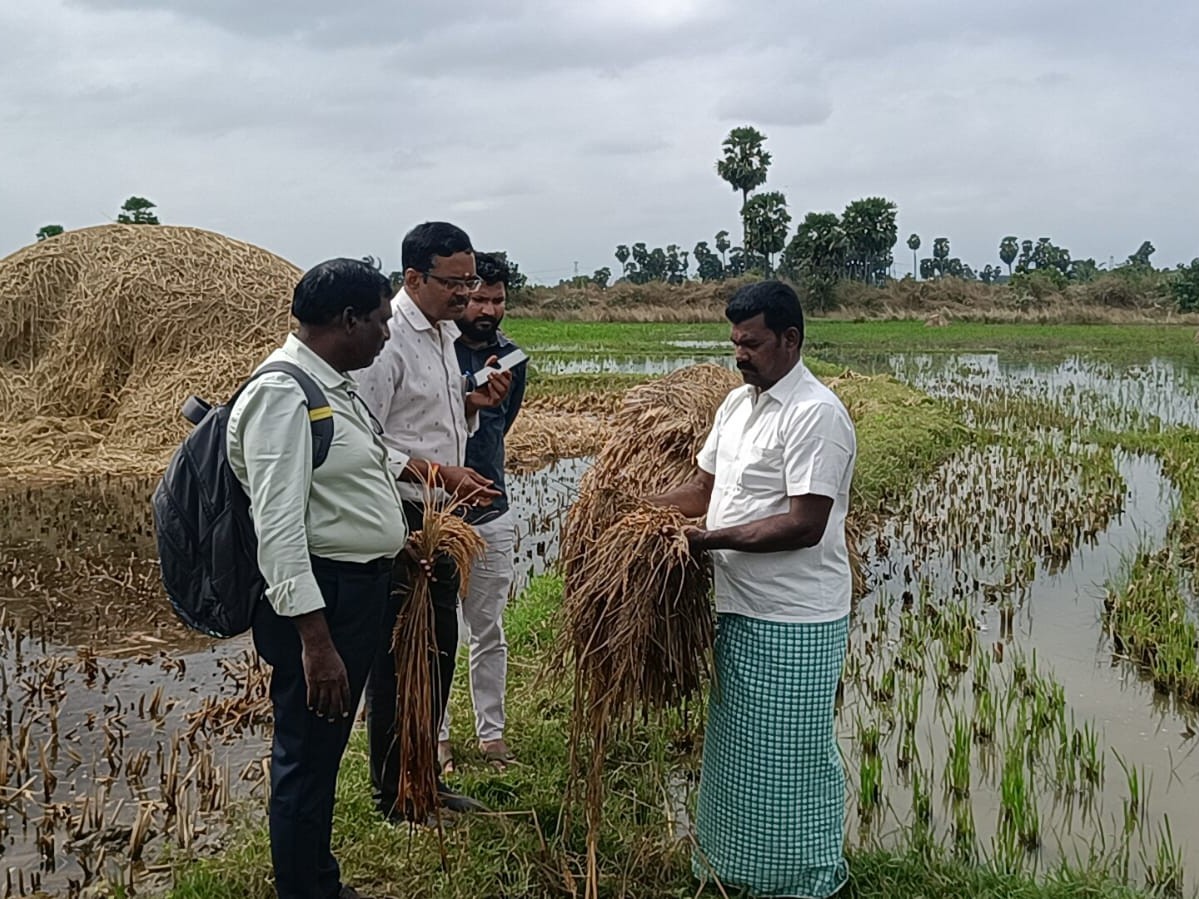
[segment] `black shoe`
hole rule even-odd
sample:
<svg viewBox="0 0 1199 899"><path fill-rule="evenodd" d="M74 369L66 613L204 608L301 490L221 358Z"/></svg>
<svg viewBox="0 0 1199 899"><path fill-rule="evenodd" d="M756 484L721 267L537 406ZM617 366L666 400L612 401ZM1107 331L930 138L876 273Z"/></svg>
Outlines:
<svg viewBox="0 0 1199 899"><path fill-rule="evenodd" d="M441 784L438 793L441 807L454 813L470 813L487 812L490 810L485 805L477 800L463 794L454 791Z"/></svg>

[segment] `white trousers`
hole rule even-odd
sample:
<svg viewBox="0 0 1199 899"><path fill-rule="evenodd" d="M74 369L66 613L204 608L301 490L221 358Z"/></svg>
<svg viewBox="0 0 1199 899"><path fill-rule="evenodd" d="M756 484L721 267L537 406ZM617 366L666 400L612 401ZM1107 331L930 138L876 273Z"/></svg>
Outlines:
<svg viewBox="0 0 1199 899"><path fill-rule="evenodd" d="M514 579L515 518L509 511L499 517L476 526L476 530L487 546L484 555L473 565L468 593L460 598L460 642L469 645L470 687L475 714L477 739L482 742L503 738L505 722L505 699L508 649L503 629L503 615ZM441 725L440 740L449 740L450 709L448 704Z"/></svg>

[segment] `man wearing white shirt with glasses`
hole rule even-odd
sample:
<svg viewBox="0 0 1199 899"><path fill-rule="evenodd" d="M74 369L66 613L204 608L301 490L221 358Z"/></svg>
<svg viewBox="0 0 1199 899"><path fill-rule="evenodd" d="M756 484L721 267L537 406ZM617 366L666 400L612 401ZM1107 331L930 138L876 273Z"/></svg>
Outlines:
<svg viewBox="0 0 1199 899"><path fill-rule="evenodd" d="M391 341L369 367L356 373L363 399L381 424L391 470L398 482L410 531L422 528L425 482L430 479L447 493L474 505L488 505L497 494L490 481L464 466L467 439L477 426L479 409L500 404L510 387L511 373L494 374L482 388L467 394L454 345L460 333L455 321L464 315L470 296L480 285L469 235L446 222L428 222L411 229L402 242L403 286L392 301ZM397 683L390 641L396 617L411 588L406 565L401 560L394 569L392 594L367 687L368 725L372 782L375 804L389 820L406 821L406 810L396 807L399 774L395 716ZM460 584L452 561L444 554L434 560L431 588L437 657L433 672L435 729L440 723L452 684L458 640L457 604ZM482 810L480 803L446 789L439 779L443 807L458 812Z"/></svg>

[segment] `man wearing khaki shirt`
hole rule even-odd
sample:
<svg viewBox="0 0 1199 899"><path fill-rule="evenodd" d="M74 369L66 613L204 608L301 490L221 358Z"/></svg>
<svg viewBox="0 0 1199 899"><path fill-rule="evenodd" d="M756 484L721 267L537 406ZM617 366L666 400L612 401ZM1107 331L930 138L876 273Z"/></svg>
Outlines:
<svg viewBox="0 0 1199 899"><path fill-rule="evenodd" d="M469 236L453 224L429 221L412 229L402 241L403 286L392 302L391 342L367 369L357 373L363 398L382 425L393 476L399 480L409 529L420 529L423 517L424 481L431 478L443 491L473 505L487 505L499 493L491 483L464 465L467 438L477 425L478 410L500 404L509 387L512 373L497 374L481 389L467 394L454 345L460 332L454 322L464 314L470 295L480 286ZM389 820L405 820L406 811L396 807L399 771L395 716L397 683L390 635L401 606L411 589L405 564L395 566L393 592L384 626L377 639L376 656L367 687L368 722L372 784L377 808ZM438 728L450 693L458 641L457 611L459 580L452 561L444 553L432 562L434 579L430 585L437 656L433 672L435 696L434 727ZM475 811L482 805L441 785L442 805L450 811Z"/></svg>
<svg viewBox="0 0 1199 899"><path fill-rule="evenodd" d="M339 866L330 849L336 778L386 610L391 564L406 542L407 531L399 496L378 431L347 372L369 364L388 339L390 284L380 272L357 260L336 259L318 265L302 277L294 291L292 313L300 327L266 362L287 361L301 367L320 385L334 416L334 435L325 461L314 470L309 412L302 387L289 373L266 372L248 384L233 404L228 424L227 447L230 466L248 495L258 543L258 563L267 584L267 600L254 611L253 634L258 653L272 666L270 690L274 714L269 834L279 899L358 899L359 893L341 883Z"/></svg>

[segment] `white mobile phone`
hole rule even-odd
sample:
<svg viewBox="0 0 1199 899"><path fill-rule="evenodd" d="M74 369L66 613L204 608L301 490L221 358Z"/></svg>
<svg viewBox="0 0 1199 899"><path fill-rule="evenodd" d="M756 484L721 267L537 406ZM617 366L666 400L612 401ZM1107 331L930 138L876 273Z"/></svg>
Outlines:
<svg viewBox="0 0 1199 899"><path fill-rule="evenodd" d="M472 373L478 388L484 386L492 375L508 371L523 362L527 361L528 357L521 349L517 348L499 359L494 366L485 366L478 371Z"/></svg>

